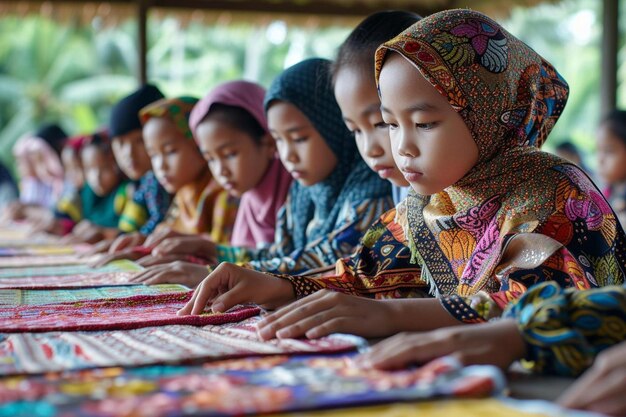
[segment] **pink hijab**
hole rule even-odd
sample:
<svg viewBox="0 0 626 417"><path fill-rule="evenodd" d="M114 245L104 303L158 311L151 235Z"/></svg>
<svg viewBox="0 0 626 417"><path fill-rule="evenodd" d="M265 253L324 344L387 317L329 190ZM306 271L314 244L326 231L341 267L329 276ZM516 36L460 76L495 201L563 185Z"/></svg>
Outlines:
<svg viewBox="0 0 626 417"><path fill-rule="evenodd" d="M274 242L274 237L277 214L284 203L291 183L292 178L282 165L279 159L275 158L270 164L265 174L256 187L244 193L241 199L230 243L235 246L257 247ZM209 113L212 105L217 103L241 108L247 111L261 126L264 130L268 131L263 105L265 90L259 85L245 81L232 81L219 85L195 105L190 115L189 124L194 135L198 126L206 117Z"/></svg>

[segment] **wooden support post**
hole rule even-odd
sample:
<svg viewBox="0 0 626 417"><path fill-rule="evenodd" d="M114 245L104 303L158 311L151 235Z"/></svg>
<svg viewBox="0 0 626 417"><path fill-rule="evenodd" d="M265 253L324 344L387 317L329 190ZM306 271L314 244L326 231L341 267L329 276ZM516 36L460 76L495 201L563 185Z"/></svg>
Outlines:
<svg viewBox="0 0 626 417"><path fill-rule="evenodd" d="M616 107L617 79L617 62L619 29L618 25L619 9L619 0L603 0L602 25L603 23L602 34L601 85L601 118Z"/></svg>
<svg viewBox="0 0 626 417"><path fill-rule="evenodd" d="M147 83L147 25L148 5L147 0L136 0L137 8L137 29L138 51L138 58L137 77L140 85Z"/></svg>

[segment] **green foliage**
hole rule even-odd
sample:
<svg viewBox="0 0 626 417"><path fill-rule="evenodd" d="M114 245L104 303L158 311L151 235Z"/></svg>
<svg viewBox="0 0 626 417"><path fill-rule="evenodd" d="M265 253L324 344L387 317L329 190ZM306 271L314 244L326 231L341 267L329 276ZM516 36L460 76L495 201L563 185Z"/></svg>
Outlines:
<svg viewBox="0 0 626 417"><path fill-rule="evenodd" d="M88 132L107 123L110 105L136 87L137 55L136 22L130 20L112 28L103 28L96 18L89 27L59 22L36 16L21 19L16 17L0 16L0 158L10 163L10 149L17 138L44 121L55 120L72 134ZM168 95L187 95L202 96L217 84L230 79L247 78L267 86L283 68L309 56L333 57L337 48L352 28L340 27L317 29L284 26L284 39L270 36L268 27L257 25L206 25L194 22L183 28L173 15L159 20L150 18L148 24L148 77ZM544 5L530 9L517 8L503 26L524 40L557 67L572 88L569 103L548 144L548 149L563 140L571 140L587 152L587 161L592 163L591 152L594 148L594 134L599 118L601 3L596 0L565 0L559 3ZM626 48L622 46L619 62L621 86L618 98L622 106L626 105ZM580 36L581 25L575 18L582 16L596 18L586 28L586 38ZM626 21L626 7L621 7L622 21Z"/></svg>

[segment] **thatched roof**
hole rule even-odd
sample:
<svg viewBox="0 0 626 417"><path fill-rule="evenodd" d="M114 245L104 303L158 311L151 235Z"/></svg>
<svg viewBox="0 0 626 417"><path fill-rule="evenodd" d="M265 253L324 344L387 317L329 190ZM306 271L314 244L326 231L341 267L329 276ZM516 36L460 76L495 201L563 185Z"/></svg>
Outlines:
<svg viewBox="0 0 626 417"><path fill-rule="evenodd" d="M183 22L198 21L207 23L216 22L227 24L233 22L251 22L260 24L281 18L289 23L322 26L337 24L353 24L367 15L379 10L392 9L410 10L425 15L444 9L462 7L470 7L494 16L504 16L515 6L530 6L555 0L511 0L507 1L493 0L125 0L94 1L70 0L32 1L28 0L8 1L0 0L0 16L9 14L16 15L40 14L60 20L89 23L97 16L105 24L114 24L136 16L139 6L148 7L151 13L158 15L174 14Z"/></svg>

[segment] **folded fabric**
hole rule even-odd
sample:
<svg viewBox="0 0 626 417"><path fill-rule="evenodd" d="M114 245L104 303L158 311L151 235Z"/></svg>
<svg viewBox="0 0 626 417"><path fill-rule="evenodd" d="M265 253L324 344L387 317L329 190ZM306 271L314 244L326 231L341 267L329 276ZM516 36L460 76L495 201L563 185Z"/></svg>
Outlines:
<svg viewBox="0 0 626 417"><path fill-rule="evenodd" d="M118 260L99 268L93 268L87 265L67 265L45 266L38 266L18 268L6 268L0 269L0 281L5 278L31 277L58 276L67 275L90 274L109 272L136 271L142 270L143 268L131 261L125 260Z"/></svg>
<svg viewBox="0 0 626 417"><path fill-rule="evenodd" d="M65 253L60 251L58 254L49 254L47 253L43 255L33 253L27 254L20 254L8 256L4 256L0 255L0 268L21 268L32 267L55 266L82 265L86 265L98 260L102 256L98 254L90 256L80 257L73 252L69 252Z"/></svg>
<svg viewBox="0 0 626 417"><path fill-rule="evenodd" d="M255 316L238 323L231 323L198 327L186 325L170 325L129 330L82 332L17 333L0 335L0 375L46 372L110 366L137 366L207 359L221 359L246 356L304 353L332 353L353 350L367 341L354 336L336 335L314 340L298 339L275 339L263 342L257 335L256 324L260 318Z"/></svg>
<svg viewBox="0 0 626 417"><path fill-rule="evenodd" d="M41 305L59 303L75 302L79 301L129 297L139 295L147 295L189 291L189 288L178 284L159 284L157 285L127 285L96 287L76 288L59 288L42 290L36 289L0 289L0 306Z"/></svg>
<svg viewBox="0 0 626 417"><path fill-rule="evenodd" d="M141 272L139 271L133 272L118 272L88 273L72 275L54 275L30 277L0 278L0 289L36 289L73 288L108 286L131 285L143 285L138 283L134 284L129 281Z"/></svg>
<svg viewBox="0 0 626 417"><path fill-rule="evenodd" d="M442 397L485 397L501 392L504 386L504 378L497 368L490 366L475 366L463 368L457 361L447 357L420 368L393 372L358 368L349 354L329 356L281 356L258 357L220 361L194 366L155 366L130 369L114 368L32 377L11 377L0 379L0 387L5 403L0 406L0 414L40 415L42 409L49 416L161 416L184 415L223 416L331 408L398 401L404 401Z"/></svg>
<svg viewBox="0 0 626 417"><path fill-rule="evenodd" d="M190 316L177 316L177 312L191 297L193 290L188 292L151 295L144 295L115 299L94 300L31 306L0 307L0 333L7 333L96 330L119 330L171 324L182 324L198 326L239 321L257 314L260 308L240 306L224 313L214 313L207 311L200 315Z"/></svg>

